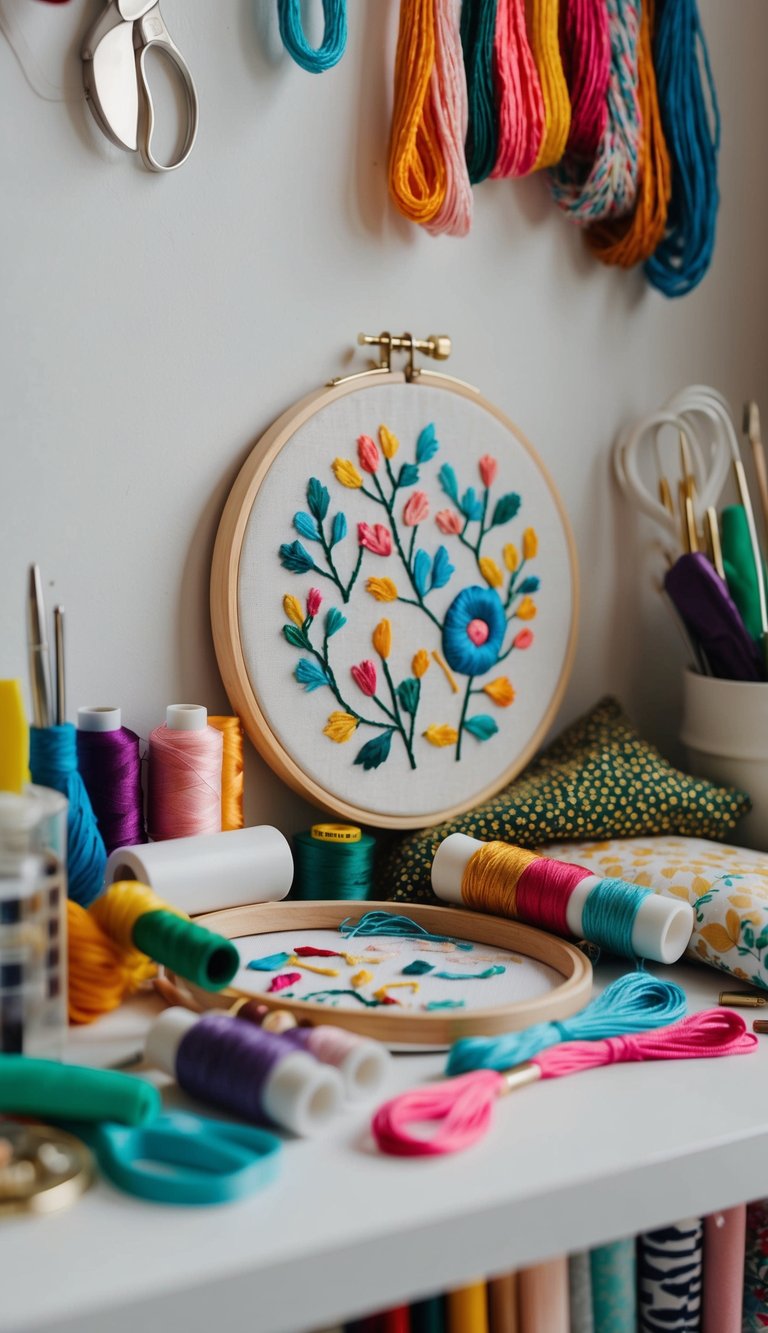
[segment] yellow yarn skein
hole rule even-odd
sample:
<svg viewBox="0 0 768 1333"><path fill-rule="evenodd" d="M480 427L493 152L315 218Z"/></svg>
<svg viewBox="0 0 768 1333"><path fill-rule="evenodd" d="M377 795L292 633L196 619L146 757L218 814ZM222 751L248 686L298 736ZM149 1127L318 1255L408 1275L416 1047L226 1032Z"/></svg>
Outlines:
<svg viewBox="0 0 768 1333"><path fill-rule="evenodd" d="M559 0L527 0L526 13L530 42L541 85L545 116L544 131L533 171L554 166L564 155L570 130L571 118L571 103L560 51L559 34Z"/></svg>
<svg viewBox="0 0 768 1333"><path fill-rule="evenodd" d="M90 913L72 900L67 901L68 947L68 1007L70 1024L87 1024L115 1008L156 972L156 965L145 955L134 948L124 949L107 935Z"/></svg>
<svg viewBox="0 0 768 1333"><path fill-rule="evenodd" d="M90 907L91 916L108 936L124 949L133 949L133 930L138 919L145 913L159 911L169 912L186 919L186 914L159 898L150 887L135 881L120 881L111 885Z"/></svg>

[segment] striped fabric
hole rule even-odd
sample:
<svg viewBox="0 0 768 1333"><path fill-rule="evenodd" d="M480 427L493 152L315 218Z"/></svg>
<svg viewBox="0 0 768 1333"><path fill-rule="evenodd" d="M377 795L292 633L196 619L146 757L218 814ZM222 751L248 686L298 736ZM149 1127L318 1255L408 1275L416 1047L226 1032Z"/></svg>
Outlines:
<svg viewBox="0 0 768 1333"><path fill-rule="evenodd" d="M699 1333L701 1316L703 1229L701 1219L686 1219L678 1223L643 1235L638 1242L639 1333Z"/></svg>

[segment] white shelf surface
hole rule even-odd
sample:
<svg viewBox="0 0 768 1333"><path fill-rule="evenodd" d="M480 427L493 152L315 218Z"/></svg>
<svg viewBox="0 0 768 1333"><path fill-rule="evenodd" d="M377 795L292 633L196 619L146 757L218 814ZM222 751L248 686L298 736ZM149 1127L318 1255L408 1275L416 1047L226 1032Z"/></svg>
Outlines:
<svg viewBox="0 0 768 1333"><path fill-rule="evenodd" d="M531 1086L498 1103L493 1129L480 1146L444 1159L393 1159L376 1153L368 1133L371 1107L347 1114L323 1140L288 1142L279 1179L262 1193L228 1207L184 1209L145 1204L100 1182L71 1209L45 1219L19 1218L0 1223L0 1333L164 1333L303 1333L354 1315L441 1291L479 1276L502 1272L688 1216L768 1194L768 1036L753 1056L618 1066ZM151 1001L133 1004L72 1037L70 1059L96 1064L120 1060L138 1047L153 1005ZM707 969L682 964L663 973L686 987L691 1012L714 1004L729 978ZM445 1057L402 1054L396 1058L391 1094L440 1073ZM600 965L596 979L602 986L620 970ZM186 1103L171 1089L173 1105Z"/></svg>

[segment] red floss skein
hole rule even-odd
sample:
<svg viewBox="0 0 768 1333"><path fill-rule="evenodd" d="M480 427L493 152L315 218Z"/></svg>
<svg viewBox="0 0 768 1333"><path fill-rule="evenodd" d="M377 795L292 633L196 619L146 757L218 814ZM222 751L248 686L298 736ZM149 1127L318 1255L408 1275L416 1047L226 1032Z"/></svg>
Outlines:
<svg viewBox="0 0 768 1333"><path fill-rule="evenodd" d="M528 921L562 936L571 935L567 919L568 902L576 885L593 873L589 870L574 864L540 858L526 865L517 884L516 897L516 911L521 920Z"/></svg>
<svg viewBox="0 0 768 1333"><path fill-rule="evenodd" d="M571 103L571 125L566 151L591 160L596 154L605 128L608 110L607 102L610 73L610 48L609 21L606 0L561 0L559 30L561 55Z"/></svg>

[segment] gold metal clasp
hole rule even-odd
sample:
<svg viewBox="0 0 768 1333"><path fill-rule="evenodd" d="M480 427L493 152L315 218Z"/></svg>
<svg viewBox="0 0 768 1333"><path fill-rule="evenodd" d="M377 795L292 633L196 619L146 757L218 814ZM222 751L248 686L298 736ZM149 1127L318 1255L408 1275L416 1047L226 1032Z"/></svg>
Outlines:
<svg viewBox="0 0 768 1333"><path fill-rule="evenodd" d="M452 349L451 338L447 335L430 335L425 339L414 339L411 334L393 335L386 331L376 335L358 334L358 344L362 346L378 346L381 351L380 368L386 371L391 371L392 351L404 351L408 358L405 371L406 377L409 381L419 375L414 359L416 351L434 360L443 361L450 357Z"/></svg>
<svg viewBox="0 0 768 1333"><path fill-rule="evenodd" d="M541 1071L538 1065L532 1062L526 1062L503 1073L505 1085L502 1093L506 1094L537 1081L541 1078Z"/></svg>

